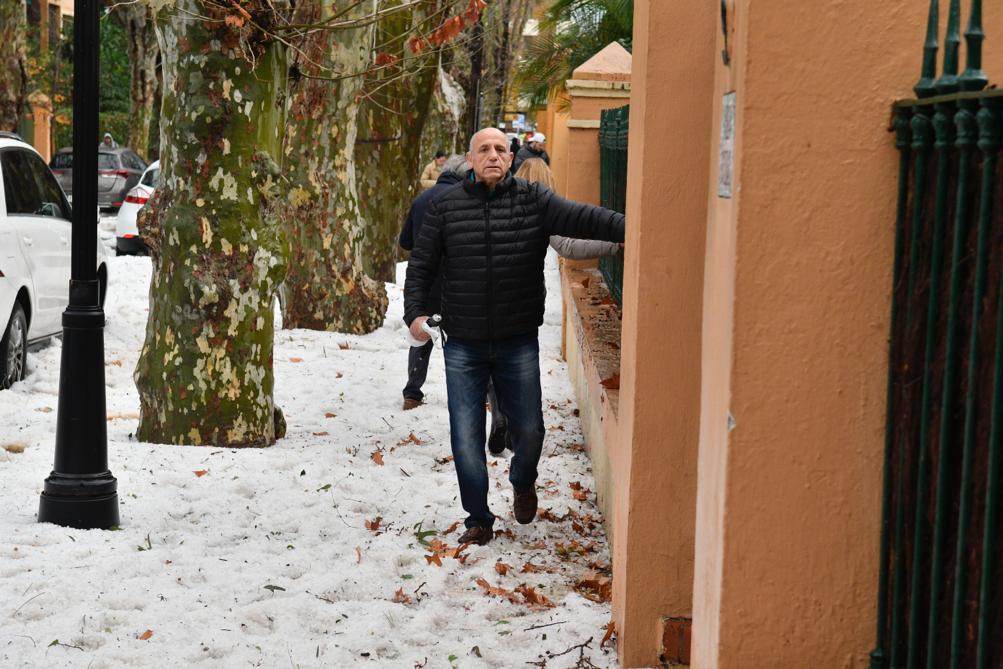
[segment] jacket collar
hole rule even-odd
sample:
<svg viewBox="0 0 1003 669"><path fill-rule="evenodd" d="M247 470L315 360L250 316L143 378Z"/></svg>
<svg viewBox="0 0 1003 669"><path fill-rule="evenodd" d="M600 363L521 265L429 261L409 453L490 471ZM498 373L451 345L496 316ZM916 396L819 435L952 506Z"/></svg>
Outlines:
<svg viewBox="0 0 1003 669"><path fill-rule="evenodd" d="M472 169L469 173L469 178L464 181L464 188L469 194L473 195L479 199L486 200L505 194L513 187L515 181L510 172L506 173L502 180L497 183L493 191L488 189L484 182L476 181Z"/></svg>

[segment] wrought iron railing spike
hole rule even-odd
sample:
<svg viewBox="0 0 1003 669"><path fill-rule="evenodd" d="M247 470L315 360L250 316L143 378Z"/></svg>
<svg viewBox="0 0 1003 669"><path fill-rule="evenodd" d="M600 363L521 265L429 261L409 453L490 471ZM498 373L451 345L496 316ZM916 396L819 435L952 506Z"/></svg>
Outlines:
<svg viewBox="0 0 1003 669"><path fill-rule="evenodd" d="M961 90L974 91L982 90L988 83L988 79L982 68L982 43L985 38L982 23L982 0L972 0L971 10L969 22L965 32L966 52L966 69L959 78Z"/></svg>
<svg viewBox="0 0 1003 669"><path fill-rule="evenodd" d="M921 77L914 87L915 94L921 98L930 97L936 94L936 61L938 49L937 32L939 20L939 0L931 0L928 18L927 29L921 73Z"/></svg>
<svg viewBox="0 0 1003 669"><path fill-rule="evenodd" d="M960 28L960 0L950 0L948 22L944 43L944 55L942 75L935 83L935 88L939 94L949 94L959 90L959 79L957 75L959 66L959 50L961 41Z"/></svg>

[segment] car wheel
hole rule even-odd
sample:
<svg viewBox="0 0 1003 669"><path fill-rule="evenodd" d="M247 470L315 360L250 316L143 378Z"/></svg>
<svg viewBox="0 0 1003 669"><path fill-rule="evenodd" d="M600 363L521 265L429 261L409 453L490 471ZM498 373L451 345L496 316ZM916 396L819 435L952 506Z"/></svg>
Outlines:
<svg viewBox="0 0 1003 669"><path fill-rule="evenodd" d="M26 364L27 344L27 320L21 304L16 302L5 332L0 342L0 389L7 389L16 382L24 378Z"/></svg>

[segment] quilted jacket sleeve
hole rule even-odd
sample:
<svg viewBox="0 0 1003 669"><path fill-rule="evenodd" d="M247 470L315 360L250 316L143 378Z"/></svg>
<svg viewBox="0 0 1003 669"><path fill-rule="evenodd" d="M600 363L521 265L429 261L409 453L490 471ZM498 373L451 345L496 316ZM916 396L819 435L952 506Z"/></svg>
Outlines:
<svg viewBox="0 0 1003 669"><path fill-rule="evenodd" d="M550 235L556 235L581 239L589 239L620 243L624 242L625 226L625 219L622 214L602 207L568 200L537 184L532 186L539 189L537 201L540 203L543 219Z"/></svg>
<svg viewBox="0 0 1003 669"><path fill-rule="evenodd" d="M429 315L427 308L428 299L433 282L440 272L440 265L443 253L441 218L437 207L433 204L429 208L424 217L417 240L408 263L404 291L404 321L409 326L414 319L420 316Z"/></svg>

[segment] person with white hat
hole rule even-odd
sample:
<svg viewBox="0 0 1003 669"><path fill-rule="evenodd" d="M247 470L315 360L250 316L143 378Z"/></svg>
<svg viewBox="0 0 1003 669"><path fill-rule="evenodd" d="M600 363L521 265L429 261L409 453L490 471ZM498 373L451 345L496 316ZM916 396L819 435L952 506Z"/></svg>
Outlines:
<svg viewBox="0 0 1003 669"><path fill-rule="evenodd" d="M537 158L542 159L549 167L549 156L545 149L545 145L546 139L544 134L539 132L535 132L518 152L515 157L512 167L512 173L516 172L525 160L532 158Z"/></svg>

